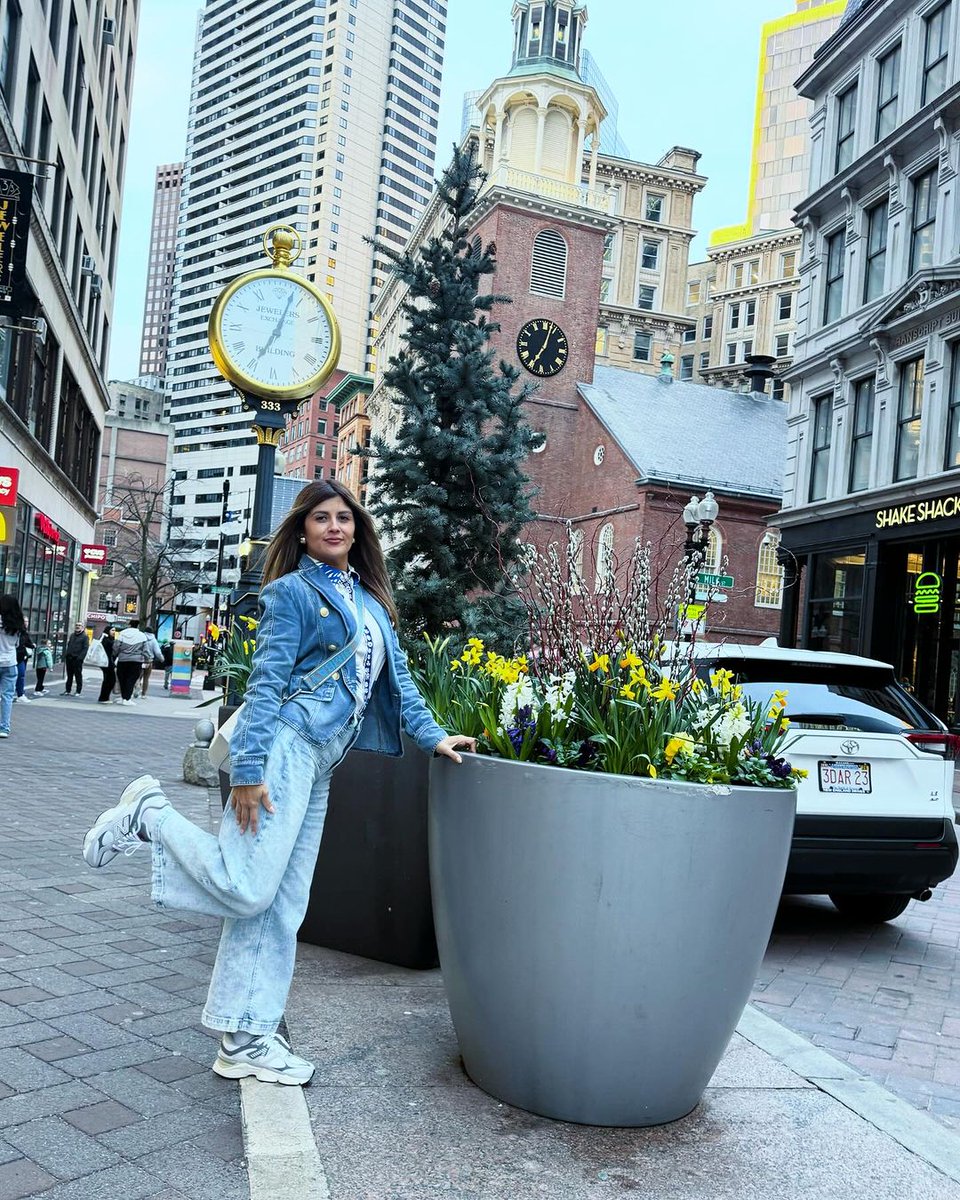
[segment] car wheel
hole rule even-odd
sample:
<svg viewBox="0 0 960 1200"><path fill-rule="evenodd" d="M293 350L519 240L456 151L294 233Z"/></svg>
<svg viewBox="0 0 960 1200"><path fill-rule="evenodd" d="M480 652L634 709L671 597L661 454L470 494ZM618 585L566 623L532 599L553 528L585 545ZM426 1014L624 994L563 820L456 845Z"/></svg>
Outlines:
<svg viewBox="0 0 960 1200"><path fill-rule="evenodd" d="M903 913L911 899L910 895L875 893L868 894L830 894L831 901L841 914L854 920L873 923L893 920Z"/></svg>

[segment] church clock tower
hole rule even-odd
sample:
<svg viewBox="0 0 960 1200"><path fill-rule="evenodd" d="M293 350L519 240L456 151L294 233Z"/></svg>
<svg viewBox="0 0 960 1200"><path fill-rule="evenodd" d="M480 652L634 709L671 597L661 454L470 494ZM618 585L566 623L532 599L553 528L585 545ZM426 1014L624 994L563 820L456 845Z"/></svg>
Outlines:
<svg viewBox="0 0 960 1200"><path fill-rule="evenodd" d="M527 468L536 477L549 462L573 462L584 407L576 385L593 381L604 239L617 225L607 191L596 184L601 122L607 113L595 89L584 82L579 73L580 48L587 19L586 6L573 0L516 0L513 9L514 34L512 70L492 83L479 97L478 157L488 177L477 203L471 235L496 246L496 272L488 281L490 290L510 296L513 302L496 313L502 329L497 352L539 387L528 408L528 421L546 436L546 453L528 461ZM548 501L543 480L536 479L544 501Z"/></svg>

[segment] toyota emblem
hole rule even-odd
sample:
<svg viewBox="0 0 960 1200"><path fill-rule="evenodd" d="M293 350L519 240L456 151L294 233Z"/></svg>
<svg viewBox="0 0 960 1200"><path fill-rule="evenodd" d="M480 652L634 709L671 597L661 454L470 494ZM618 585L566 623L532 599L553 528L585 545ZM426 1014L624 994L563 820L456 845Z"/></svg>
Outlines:
<svg viewBox="0 0 960 1200"><path fill-rule="evenodd" d="M840 749L844 754L851 755L858 753L860 749L859 742L849 739L841 742Z"/></svg>

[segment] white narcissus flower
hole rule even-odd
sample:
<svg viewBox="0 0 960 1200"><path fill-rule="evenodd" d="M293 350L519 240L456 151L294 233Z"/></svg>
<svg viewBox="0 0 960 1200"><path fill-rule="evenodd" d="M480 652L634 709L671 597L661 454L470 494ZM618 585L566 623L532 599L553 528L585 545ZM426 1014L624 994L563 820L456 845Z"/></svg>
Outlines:
<svg viewBox="0 0 960 1200"><path fill-rule="evenodd" d="M535 719L539 709L531 680L526 676L522 675L514 682L506 686L501 704L500 717L501 728L505 730L513 725L518 710L525 707L531 707L531 714Z"/></svg>

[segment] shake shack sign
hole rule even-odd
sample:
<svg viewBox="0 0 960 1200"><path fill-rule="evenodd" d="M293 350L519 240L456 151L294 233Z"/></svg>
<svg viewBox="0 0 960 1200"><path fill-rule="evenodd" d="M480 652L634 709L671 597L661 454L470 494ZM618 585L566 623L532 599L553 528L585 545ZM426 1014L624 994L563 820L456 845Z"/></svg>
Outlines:
<svg viewBox="0 0 960 1200"><path fill-rule="evenodd" d="M960 493L939 498L926 500L880 509L875 513L875 524L877 529L885 529L903 526L911 526L927 522L960 517Z"/></svg>
<svg viewBox="0 0 960 1200"><path fill-rule="evenodd" d="M33 178L31 174L2 168L0 172L0 313L9 314L15 318L23 315L26 279L26 258L33 189Z"/></svg>

